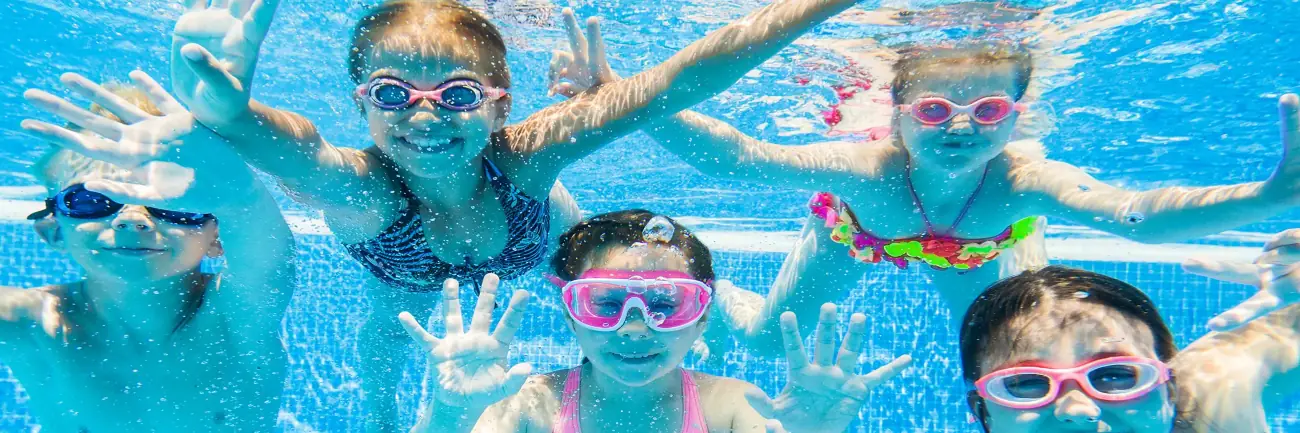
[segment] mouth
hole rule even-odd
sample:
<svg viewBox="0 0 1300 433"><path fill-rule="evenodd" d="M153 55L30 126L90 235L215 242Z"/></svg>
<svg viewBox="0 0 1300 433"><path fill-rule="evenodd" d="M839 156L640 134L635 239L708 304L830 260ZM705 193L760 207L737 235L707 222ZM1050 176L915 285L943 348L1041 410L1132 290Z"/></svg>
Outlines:
<svg viewBox="0 0 1300 433"><path fill-rule="evenodd" d="M157 248L135 247L112 247L108 248L103 248L104 251L114 254L126 256L145 256L162 253L166 250Z"/></svg>
<svg viewBox="0 0 1300 433"><path fill-rule="evenodd" d="M623 354L610 352L610 355L622 363L636 365L642 365L651 363L659 359L660 355L659 353L645 354Z"/></svg>
<svg viewBox="0 0 1300 433"><path fill-rule="evenodd" d="M944 141L942 144L945 148L950 149L968 149L977 147L978 143L967 141Z"/></svg>
<svg viewBox="0 0 1300 433"><path fill-rule="evenodd" d="M461 146L465 143L465 139L458 137L446 138L408 136L406 137L396 137L396 141L400 144L404 146L423 153L440 153Z"/></svg>

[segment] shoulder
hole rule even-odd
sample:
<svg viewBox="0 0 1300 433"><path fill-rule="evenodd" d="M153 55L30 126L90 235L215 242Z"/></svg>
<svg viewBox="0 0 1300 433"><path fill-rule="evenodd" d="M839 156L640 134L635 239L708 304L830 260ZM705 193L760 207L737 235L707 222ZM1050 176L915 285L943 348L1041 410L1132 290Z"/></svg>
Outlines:
<svg viewBox="0 0 1300 433"><path fill-rule="evenodd" d="M695 380L703 413L710 427L710 431L726 428L732 428L738 424L747 424L757 419L761 419L749 405L746 395L750 393L763 393L756 385L746 381L725 377L715 376L697 372L690 372L691 377Z"/></svg>
<svg viewBox="0 0 1300 433"><path fill-rule="evenodd" d="M1178 407L1178 420L1180 431L1218 431L1214 426L1232 425L1241 427L1241 431L1267 431L1250 428L1265 426L1262 396L1264 385L1262 377L1253 373L1264 370L1260 360L1240 350L1232 350L1237 344L1227 341L1238 337L1230 334L1217 334L1203 338L1179 353L1170 364L1174 376L1173 399Z"/></svg>
<svg viewBox="0 0 1300 433"><path fill-rule="evenodd" d="M479 427L488 426L492 432L501 431L527 432L540 431L551 431L552 420L560 409L564 381L567 370L530 376L519 392L492 406L480 419Z"/></svg>

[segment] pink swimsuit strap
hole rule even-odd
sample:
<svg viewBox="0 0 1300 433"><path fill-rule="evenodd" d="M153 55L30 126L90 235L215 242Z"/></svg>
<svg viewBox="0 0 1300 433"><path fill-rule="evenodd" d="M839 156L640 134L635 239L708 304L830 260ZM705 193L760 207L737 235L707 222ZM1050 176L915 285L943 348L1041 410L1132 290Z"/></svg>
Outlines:
<svg viewBox="0 0 1300 433"><path fill-rule="evenodd" d="M570 370L567 376L561 408L553 424L553 433L581 433L579 410L580 383L582 367L578 366ZM683 392L683 426L682 433L707 433L706 423L700 407L697 385L686 369L679 369L681 376Z"/></svg>

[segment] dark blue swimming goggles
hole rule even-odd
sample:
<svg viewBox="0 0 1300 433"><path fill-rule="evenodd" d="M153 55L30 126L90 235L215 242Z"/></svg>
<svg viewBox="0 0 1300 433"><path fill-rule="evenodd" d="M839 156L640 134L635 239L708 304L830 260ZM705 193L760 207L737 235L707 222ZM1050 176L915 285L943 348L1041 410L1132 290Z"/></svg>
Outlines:
<svg viewBox="0 0 1300 433"><path fill-rule="evenodd" d="M126 205L117 202L102 194L86 189L84 184L74 184L60 192L53 197L45 199L45 209L30 214L26 219L33 220L42 219L52 214L57 214L67 217L79 219L96 219L103 218L116 214ZM190 226L200 226L216 218L211 214L206 214L166 210L150 207L145 208L152 216L169 223Z"/></svg>

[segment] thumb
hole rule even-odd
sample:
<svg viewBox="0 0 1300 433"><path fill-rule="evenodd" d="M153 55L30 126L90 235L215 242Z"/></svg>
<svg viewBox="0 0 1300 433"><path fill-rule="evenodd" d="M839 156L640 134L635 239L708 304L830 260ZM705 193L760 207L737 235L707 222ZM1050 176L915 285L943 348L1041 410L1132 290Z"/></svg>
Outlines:
<svg viewBox="0 0 1300 433"><path fill-rule="evenodd" d="M745 391L745 398L750 406L761 416L768 419L772 419L776 417L776 413L775 402L762 391L756 388Z"/></svg>
<svg viewBox="0 0 1300 433"><path fill-rule="evenodd" d="M198 77L202 83L206 85L210 94L218 100L225 100L238 97L245 91L242 85L213 54L199 44L190 43L182 48L181 53L187 65Z"/></svg>
<svg viewBox="0 0 1300 433"><path fill-rule="evenodd" d="M507 375L500 388L500 398L504 398L510 395L516 394L520 391L530 375L532 374L533 368L530 363L521 363L513 366L507 371Z"/></svg>

